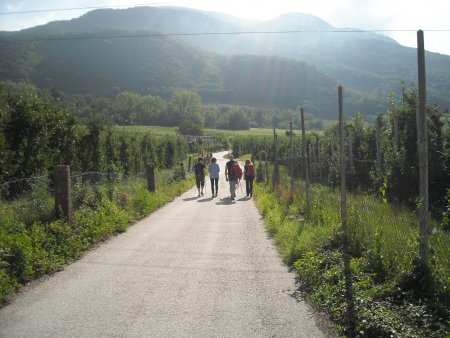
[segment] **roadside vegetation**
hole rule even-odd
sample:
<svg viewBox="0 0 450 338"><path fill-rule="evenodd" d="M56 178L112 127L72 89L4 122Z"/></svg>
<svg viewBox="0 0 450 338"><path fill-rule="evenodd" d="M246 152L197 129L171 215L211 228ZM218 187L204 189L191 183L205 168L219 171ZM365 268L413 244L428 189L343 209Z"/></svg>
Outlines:
<svg viewBox="0 0 450 338"><path fill-rule="evenodd" d="M53 97L42 94L32 85L21 82L8 90L0 85L0 304L5 303L18 287L36 278L60 269L66 264L78 258L93 245L123 231L136 220L152 212L195 184L192 179L186 177L186 161L189 154L200 150L198 143L188 144L174 135L155 136L150 133L140 134L133 133L125 134L95 118L82 123L74 116L67 113ZM55 208L53 169L58 164L69 165L72 179L72 194L75 222L71 227L58 217ZM144 173L147 163L153 163L156 174L156 192L148 192Z"/></svg>
<svg viewBox="0 0 450 338"><path fill-rule="evenodd" d="M0 303L4 305L19 287L41 276L60 270L67 264L79 258L87 250L97 243L124 231L137 220L151 213L194 185L193 178L181 180L177 178L171 180L167 179L174 176L174 171L166 171L158 175L157 180L165 183L154 192L148 192L145 180L135 178L133 183L118 182L94 186L88 182L74 185L74 194L78 207L75 212L75 223L71 226L61 220L54 219L54 198L47 189L38 189L12 203L0 202ZM36 216L42 220L35 220L33 216Z"/></svg>
<svg viewBox="0 0 450 338"><path fill-rule="evenodd" d="M307 220L303 216L306 202L303 192L296 192L292 202L287 187L279 186L275 191L267 184L255 184L255 197L257 205L264 217L268 231L276 243L285 263L294 268L298 275L300 293L320 310L328 314L339 334L366 337L442 337L448 334L450 268L448 261L448 245L450 238L449 232L440 232L431 239L433 249L432 277L425 281L422 272L414 268L417 257L417 229L414 216L405 208L394 208L386 204L380 199L361 194L353 194L349 196L352 209L348 211L358 217L358 224L350 224L352 254L350 261L352 286L353 317L348 317L348 301L345 283L344 257L342 253L342 237L340 221L340 208L339 191L317 185L313 187L311 215ZM349 331L353 325L354 332ZM441 242L441 246L434 245Z"/></svg>
<svg viewBox="0 0 450 338"><path fill-rule="evenodd" d="M346 136L344 148L340 148L339 132L336 124L319 133L313 131L306 134L307 171L305 161L303 139L294 133L291 151L289 134L278 130L270 137L233 137L233 152L255 159L257 172L263 173L255 188L254 197L264 217L268 232L273 238L283 259L298 275L299 289L297 293L329 315L339 335L361 337L443 337L449 335L450 307L450 225L449 221L450 189L450 121L448 111L440 112L437 106L427 106L428 126L429 194L430 219L428 227L429 260L424 264L420 261L418 209L420 205L416 118L417 99L415 88L403 88L400 99L391 98L390 111L377 115L375 125L365 124L360 113L346 120L344 127ZM340 169L339 160L342 152L345 163L345 176L347 201L345 227L341 218ZM306 197L306 172L310 180L309 204ZM280 174L275 175L277 166Z"/></svg>

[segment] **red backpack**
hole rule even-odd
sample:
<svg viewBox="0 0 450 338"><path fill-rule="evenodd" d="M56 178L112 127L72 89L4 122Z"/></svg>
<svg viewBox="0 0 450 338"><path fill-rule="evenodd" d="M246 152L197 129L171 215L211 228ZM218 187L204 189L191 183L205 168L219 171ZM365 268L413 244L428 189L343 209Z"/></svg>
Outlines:
<svg viewBox="0 0 450 338"><path fill-rule="evenodd" d="M250 164L246 166L246 176L253 177L255 176L254 165L252 164Z"/></svg>
<svg viewBox="0 0 450 338"><path fill-rule="evenodd" d="M243 174L242 171L242 170L238 162L234 161L236 162L233 162L233 174L234 178L239 179L241 179Z"/></svg>

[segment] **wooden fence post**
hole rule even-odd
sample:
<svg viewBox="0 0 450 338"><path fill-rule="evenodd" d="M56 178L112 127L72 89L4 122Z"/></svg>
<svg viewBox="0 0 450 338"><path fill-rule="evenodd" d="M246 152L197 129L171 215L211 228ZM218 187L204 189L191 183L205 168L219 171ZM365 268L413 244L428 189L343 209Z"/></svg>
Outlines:
<svg viewBox="0 0 450 338"><path fill-rule="evenodd" d="M304 163L304 167L305 177L306 187L305 191L306 195L306 209L307 209L305 213L307 217L309 216L310 208L310 191L309 170L308 172L309 167L308 154L306 143L306 134L305 129L304 112L303 107L301 107L300 110L301 117L302 137L302 152Z"/></svg>
<svg viewBox="0 0 450 338"><path fill-rule="evenodd" d="M420 241L419 246L420 260L422 267L428 270L429 245L428 240L428 213L429 203L428 180L428 153L427 130L426 99L426 86L425 63L424 35L422 30L417 31L417 37L418 69L418 76L419 88L417 116L418 150L419 156L419 178L420 208L419 212L420 224Z"/></svg>
<svg viewBox="0 0 450 338"><path fill-rule="evenodd" d="M341 219L343 235L343 251L344 265L345 287L347 306L347 321L349 328L350 336L354 336L355 328L355 315L352 285L352 272L350 266L350 248L349 233L347 225L346 200L346 190L345 175L346 171L345 160L345 131L343 107L343 91L342 86L338 86L339 106L339 125L340 147L340 179L341 201Z"/></svg>
<svg viewBox="0 0 450 338"><path fill-rule="evenodd" d="M309 166L308 170L310 175L310 181L313 182L314 182L314 145L312 142L309 146L308 152L309 154Z"/></svg>
<svg viewBox="0 0 450 338"><path fill-rule="evenodd" d="M346 190L345 175L346 171L345 162L345 131L343 111L343 93L342 86L338 86L339 106L339 125L340 147L340 178L341 200L341 219L344 235L346 239L347 233L346 208Z"/></svg>
<svg viewBox="0 0 450 338"><path fill-rule="evenodd" d="M322 182L322 173L323 167L321 151L321 147L320 138L317 142L317 156L318 166L319 182Z"/></svg>
<svg viewBox="0 0 450 338"><path fill-rule="evenodd" d="M273 179L273 188L275 188L280 182L279 166L278 159L278 151L277 136L275 128L273 128L274 138L274 166Z"/></svg>
<svg viewBox="0 0 450 338"><path fill-rule="evenodd" d="M70 167L67 165L58 165L54 167L55 181L55 211L58 216L63 216L69 225L73 225L74 221L73 213L72 198L71 182L70 173Z"/></svg>
<svg viewBox="0 0 450 338"><path fill-rule="evenodd" d="M350 176L349 174L350 182L350 190L353 191L354 178L353 176L355 173L354 163L353 146L352 134L352 130L350 127L348 130L348 136L349 152L349 156Z"/></svg>
<svg viewBox="0 0 450 338"><path fill-rule="evenodd" d="M295 182L294 177L294 158L293 137L293 129L292 122L290 122L289 125L290 134L289 135L289 163L290 186L290 203L292 203L293 199L294 191L295 187L294 186Z"/></svg>
<svg viewBox="0 0 450 338"><path fill-rule="evenodd" d="M154 167L153 163L149 163L146 167L147 185L149 191L151 192L155 192L155 174Z"/></svg>

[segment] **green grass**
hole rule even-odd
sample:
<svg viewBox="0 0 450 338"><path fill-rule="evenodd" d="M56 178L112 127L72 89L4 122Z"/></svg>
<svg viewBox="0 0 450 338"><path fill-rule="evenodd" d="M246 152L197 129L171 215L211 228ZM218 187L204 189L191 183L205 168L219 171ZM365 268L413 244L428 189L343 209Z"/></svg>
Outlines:
<svg viewBox="0 0 450 338"><path fill-rule="evenodd" d="M406 208L386 204L377 197L357 193L348 195L347 211L350 246L350 266L355 314L355 330L360 336L381 337L399 336L404 337L443 337L447 331L446 322L450 317L448 309L449 300L450 268L448 260L450 236L447 232L439 231L430 237L431 255L430 263L431 277L426 280L416 264L418 253L418 224L416 215ZM273 191L270 184L255 184L255 195L257 205L264 217L268 232L273 238L284 261L296 269L303 290L310 301L330 316L339 334L352 335L348 317L343 254L343 235L340 217L340 191L314 184L311 190L311 205L309 217L306 217L306 204L303 183L297 182L297 189L291 201L286 175L282 175L282 184Z"/></svg>
<svg viewBox="0 0 450 338"><path fill-rule="evenodd" d="M234 131L230 130L212 129L204 129L204 133L207 135L216 135L229 137L240 136L260 136L273 137L273 131L272 129L264 128L251 128L248 130L242 130Z"/></svg>
<svg viewBox="0 0 450 338"><path fill-rule="evenodd" d="M31 201L17 201L11 205L0 202L0 304L7 302L10 296L22 285L40 276L56 271L79 257L94 244L126 230L132 223L154 211L194 185L194 178L169 183L171 176L168 171L157 174L157 186L155 192L149 192L145 186L145 180L133 179L126 184L118 183L97 186L94 190L89 184L81 184L74 187L79 205L75 213L75 224L71 226L61 220L45 221L21 216L17 212L20 205L34 214L39 207L33 206ZM48 201L49 197L48 191L41 190L42 197L36 200ZM51 213L46 201L47 213Z"/></svg>
<svg viewBox="0 0 450 338"><path fill-rule="evenodd" d="M204 135L213 135L229 137L238 136L262 136L273 137L273 130L268 128L252 128L249 130L243 130L237 131L216 129L204 128ZM114 126L113 128L115 132L134 133L148 133L153 135L157 135L161 136L166 135L175 135L177 131L176 127L145 126L144 126ZM279 133L282 129L278 129Z"/></svg>
<svg viewBox="0 0 450 338"><path fill-rule="evenodd" d="M155 136L176 135L177 131L177 127L172 127L150 126L115 126L114 125L113 130L118 133L132 134L139 133L146 133Z"/></svg>
<svg viewBox="0 0 450 338"><path fill-rule="evenodd" d="M204 131L204 135L208 135L224 137L233 137L237 136L242 137L267 137L268 140L273 138L273 129L269 128L251 128L248 130L241 130L237 131L217 129L205 128ZM154 136L177 135L177 127L146 126L114 126L113 130L118 133L122 132L126 134L135 133L147 133ZM275 130L280 137L284 137L285 133L288 129L279 128ZM296 130L294 131L297 135L301 135L301 131ZM322 131L312 131L318 133Z"/></svg>

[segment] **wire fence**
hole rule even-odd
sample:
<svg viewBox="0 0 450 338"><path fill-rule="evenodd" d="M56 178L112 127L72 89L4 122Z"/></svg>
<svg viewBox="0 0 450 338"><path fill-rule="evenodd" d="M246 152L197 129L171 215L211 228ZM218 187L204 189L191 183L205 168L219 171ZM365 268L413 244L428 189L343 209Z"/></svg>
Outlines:
<svg viewBox="0 0 450 338"><path fill-rule="evenodd" d="M395 283L399 292L408 292L398 287L412 280L414 285L409 287L423 288L417 285L422 277L417 277L417 265L420 255L420 224L416 198L409 199L405 196L417 196L418 179L412 174L401 178L405 188L396 196L387 198L384 186L381 190L364 191L356 189L346 191L345 226L342 214L342 194L338 184L332 185L326 183L325 178L331 168L339 168L339 161L337 157L318 160L308 168L311 179L309 185L305 177L306 173L305 166L300 166L290 175L288 161L280 161L279 169L279 182L274 184L276 163L256 160L255 165L261 181L272 187L283 209L284 216L291 222L295 222L297 229L293 235L284 232L281 240L290 243L284 236L295 236L290 248L290 257L286 257L292 264L310 252L335 251L343 258L345 282L346 287L342 289L342 306L348 308L345 319L349 328L355 328L355 321L365 311L352 290L354 286L360 290L369 281L361 279L361 275L353 275L356 264L360 264L359 269L370 275L378 283L381 291L384 283ZM441 226L437 220L430 220L429 253L428 266L431 278L427 280L426 287L438 290L441 295L448 295L450 268L450 232ZM356 181L358 172L354 170L348 177ZM297 158L295 162L303 162L306 158ZM327 267L322 278L327 278ZM276 241L281 237L275 236ZM361 264L366 264L362 269Z"/></svg>
<svg viewBox="0 0 450 338"><path fill-rule="evenodd" d="M43 175L6 182L0 185L0 213L11 215L15 221L30 225L36 222L48 222L54 220L58 217L56 210L54 173L50 172ZM71 199L74 212L83 207L95 209L101 204L103 198L114 199L120 206L124 206L128 202L129 196L139 189L148 189L148 178L146 173L142 172L129 176L119 173L85 172L72 172L70 176L71 188ZM187 165L187 160L171 169L155 169L155 183L158 190L182 178L189 177L190 173L186 171Z"/></svg>
<svg viewBox="0 0 450 338"><path fill-rule="evenodd" d="M396 184L395 188L390 186L380 178L381 185L362 190L359 184L369 173L375 181L377 175L382 175L375 170L378 161L367 159L352 159L356 166L350 167L348 158L346 158L346 220L351 252L353 256L370 255L377 255L381 257L386 269L398 274L412 269L414 259L419 256L419 219L418 215L419 197L418 177L414 171L401 171L390 184ZM256 171L261 176L260 180L269 180L280 198L301 203L301 217L314 217L316 207L326 204L329 209L339 211L341 207L341 191L339 185L339 156L337 152L330 156L319 155L304 157L300 156L293 159L293 173L289 173L289 160L278 160L279 182L274 185L276 163L256 160ZM450 233L440 225L439 221L431 219L429 240L430 254L429 266L433 274L445 286L450 275L450 265L448 259L450 255ZM407 167L416 168L418 162L408 162ZM296 201L291 194L301 194L300 202ZM309 174L309 187L306 180L305 174ZM337 222L341 223L342 219L338 217Z"/></svg>
<svg viewBox="0 0 450 338"><path fill-rule="evenodd" d="M383 152L376 135L372 138L377 144L373 151L357 152L351 141L351 133L344 133L340 144L334 136L306 142L290 142L279 145L275 132L273 145L264 144L261 149L251 151L256 163L257 181L264 181L271 187L284 207L283 214L298 225L298 230L292 230L293 242L288 259L293 263L311 250L337 250L343 258L345 285L342 302L346 302L348 326L352 331L355 326L355 312L362 313L361 304L357 304L352 291L352 286L361 287L366 281L358 280L359 276L352 276L352 264L367 264L364 269L372 274L370 278L398 283L412 283L411 288L432 288L448 298L450 269L450 229L443 219L429 215L426 229L428 236L423 237L420 213L423 198L419 188L419 156L407 156L405 148ZM440 186L434 185L429 188L431 195L436 187L442 189L439 193L450 189L448 177L444 178L435 163L431 163L430 170L434 170L431 182L436 181L436 177L441 177ZM423 271L423 246L424 241L428 250L425 269ZM435 203L435 210L442 206ZM444 173L446 169L444 162L442 166ZM450 210L448 203L445 210Z"/></svg>

